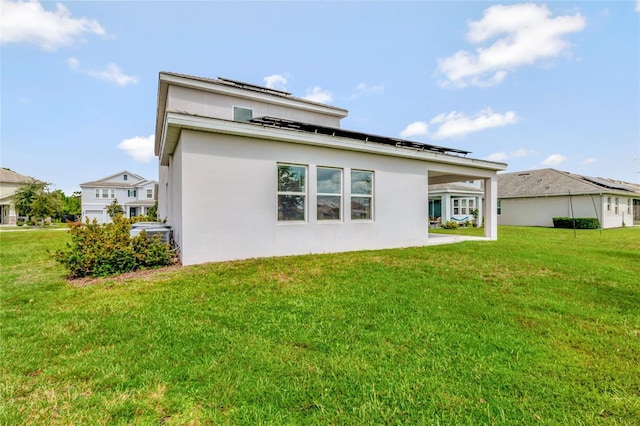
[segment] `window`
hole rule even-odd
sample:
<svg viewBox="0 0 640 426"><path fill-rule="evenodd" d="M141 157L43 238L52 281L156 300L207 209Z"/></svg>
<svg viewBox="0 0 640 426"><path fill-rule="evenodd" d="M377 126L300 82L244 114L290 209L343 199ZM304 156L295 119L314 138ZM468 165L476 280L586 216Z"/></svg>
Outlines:
<svg viewBox="0 0 640 426"><path fill-rule="evenodd" d="M631 215L632 206L631 208L632 204L632 200L630 199L628 199L627 202L627 214Z"/></svg>
<svg viewBox="0 0 640 426"><path fill-rule="evenodd" d="M453 215L469 215L473 214L475 200L472 198L452 198L453 210Z"/></svg>
<svg viewBox="0 0 640 426"><path fill-rule="evenodd" d="M317 220L341 220L342 191L342 169L319 167L317 169Z"/></svg>
<svg viewBox="0 0 640 426"><path fill-rule="evenodd" d="M126 174L123 175L123 180L126 181L128 180L128 175Z"/></svg>
<svg viewBox="0 0 640 426"><path fill-rule="evenodd" d="M614 212L616 215L619 213L619 197L615 197L615 201Z"/></svg>
<svg viewBox="0 0 640 426"><path fill-rule="evenodd" d="M153 197L153 193L152 189L147 189L146 192L146 196L147 198L151 198Z"/></svg>
<svg viewBox="0 0 640 426"><path fill-rule="evenodd" d="M109 190L107 189L102 189L102 198L108 198L109 196Z"/></svg>
<svg viewBox="0 0 640 426"><path fill-rule="evenodd" d="M277 169L277 191L278 221L304 221L306 218L306 174L307 170L306 166L298 165L278 164Z"/></svg>
<svg viewBox="0 0 640 426"><path fill-rule="evenodd" d="M501 200L498 200L497 203L497 214L500 215L501 213Z"/></svg>
<svg viewBox="0 0 640 426"><path fill-rule="evenodd" d="M369 171L351 170L351 220L372 220L373 193L373 172Z"/></svg>
<svg viewBox="0 0 640 426"><path fill-rule="evenodd" d="M137 190L133 189L134 190L129 190L127 191L128 195L129 198L133 198L137 197Z"/></svg>
<svg viewBox="0 0 640 426"><path fill-rule="evenodd" d="M242 122L246 122L250 121L253 117L253 110L251 109L240 107L235 107L234 105L233 110L233 120L236 121Z"/></svg>
<svg viewBox="0 0 640 426"><path fill-rule="evenodd" d="M607 211L611 211L611 197L607 197L606 204L606 209Z"/></svg>
<svg viewBox="0 0 640 426"><path fill-rule="evenodd" d="M100 189L95 189L95 198L100 198Z"/></svg>

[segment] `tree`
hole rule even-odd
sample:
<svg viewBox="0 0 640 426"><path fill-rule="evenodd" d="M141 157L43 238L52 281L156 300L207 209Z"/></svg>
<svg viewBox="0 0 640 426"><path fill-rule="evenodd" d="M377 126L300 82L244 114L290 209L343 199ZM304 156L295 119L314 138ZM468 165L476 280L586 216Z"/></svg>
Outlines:
<svg viewBox="0 0 640 426"><path fill-rule="evenodd" d="M33 179L32 181L24 184L19 188L16 191L13 198L16 209L19 215L28 217L33 216L32 205L35 199L44 193L49 184L45 182L41 182Z"/></svg>
<svg viewBox="0 0 640 426"><path fill-rule="evenodd" d="M124 215L124 208L118 203L117 199L114 199L112 203L106 208L108 215L113 221L115 217L119 217Z"/></svg>
<svg viewBox="0 0 640 426"><path fill-rule="evenodd" d="M44 220L48 217L57 217L62 214L63 204L58 194L54 192L41 192L33 201L31 205L31 213L36 219L41 218L44 226Z"/></svg>
<svg viewBox="0 0 640 426"><path fill-rule="evenodd" d="M55 217L61 214L63 206L60 196L57 192L48 192L49 183L34 180L21 186L14 195L14 203L19 214L25 216L43 219L43 224L46 217Z"/></svg>
<svg viewBox="0 0 640 426"><path fill-rule="evenodd" d="M81 215L81 191L74 191L72 195L70 196L65 195L61 190L57 190L53 192L59 195L63 206L59 219L68 220L75 220L75 218Z"/></svg>
<svg viewBox="0 0 640 426"><path fill-rule="evenodd" d="M149 220L156 221L157 219L158 202L156 201L153 207L149 208L147 211L147 215L149 219Z"/></svg>

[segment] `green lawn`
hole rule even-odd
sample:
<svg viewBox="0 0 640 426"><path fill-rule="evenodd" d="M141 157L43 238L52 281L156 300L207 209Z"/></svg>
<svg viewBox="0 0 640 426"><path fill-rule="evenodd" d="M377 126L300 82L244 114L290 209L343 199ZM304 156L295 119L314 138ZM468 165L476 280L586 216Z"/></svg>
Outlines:
<svg viewBox="0 0 640 426"><path fill-rule="evenodd" d="M62 231L0 232L1 350L0 424L321 424L470 424L566 424L627 425L640 423L640 227L601 231L578 231L555 229L501 227L498 242L472 242L421 248L252 260L187 267L132 279L102 279L79 288L64 281L65 270L50 260L46 250L63 247L69 235Z"/></svg>

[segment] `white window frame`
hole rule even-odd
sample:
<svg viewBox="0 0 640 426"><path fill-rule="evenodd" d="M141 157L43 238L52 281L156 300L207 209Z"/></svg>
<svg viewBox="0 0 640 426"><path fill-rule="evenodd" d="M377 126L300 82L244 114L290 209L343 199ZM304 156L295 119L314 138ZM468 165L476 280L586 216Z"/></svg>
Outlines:
<svg viewBox="0 0 640 426"><path fill-rule="evenodd" d="M153 198L153 190L151 189L147 189L146 192L146 198L150 199Z"/></svg>
<svg viewBox="0 0 640 426"><path fill-rule="evenodd" d="M318 221L323 222L337 222L342 221L343 217L343 169L335 167L322 166L318 166L316 169L316 217ZM320 192L318 188L318 178L320 170L331 170L339 172L340 179L339 188L339 192L332 193L330 192ZM321 218L319 215L318 205L320 204L318 199L322 196L338 197L339 199L338 206L339 204L338 218Z"/></svg>
<svg viewBox="0 0 640 426"><path fill-rule="evenodd" d="M306 223L308 215L308 183L309 169L308 165L289 163L277 163L276 168L276 213L277 223L284 224L290 223L295 224ZM300 191L292 191L280 190L280 167L299 167L304 169L304 188ZM281 218L280 213L280 196L296 196L303 197L303 208L304 210L302 219L289 219Z"/></svg>
<svg viewBox="0 0 640 426"><path fill-rule="evenodd" d="M611 211L611 201L612 201L610 196L608 196L606 200L606 211L609 212Z"/></svg>
<svg viewBox="0 0 640 426"><path fill-rule="evenodd" d="M371 170L355 169L350 169L350 179L351 183L350 192L350 216L352 221L373 221L375 216L374 202L375 186L375 172ZM371 177L370 194L362 194L353 192L353 173L363 173L370 173ZM370 217L361 218L357 217L354 217L353 200L355 198L369 198Z"/></svg>
<svg viewBox="0 0 640 426"><path fill-rule="evenodd" d="M137 190L135 189L131 189L127 190L127 196L130 198L136 198L137 196Z"/></svg>
<svg viewBox="0 0 640 426"><path fill-rule="evenodd" d="M457 197L452 199L452 210L454 215L472 215L472 212L475 208L475 197Z"/></svg>
<svg viewBox="0 0 640 426"><path fill-rule="evenodd" d="M95 188L95 194L94 194L96 199L100 199L101 195L100 190L99 188Z"/></svg>
<svg viewBox="0 0 640 426"><path fill-rule="evenodd" d="M619 212L619 197L615 197L614 214L616 214L616 216Z"/></svg>

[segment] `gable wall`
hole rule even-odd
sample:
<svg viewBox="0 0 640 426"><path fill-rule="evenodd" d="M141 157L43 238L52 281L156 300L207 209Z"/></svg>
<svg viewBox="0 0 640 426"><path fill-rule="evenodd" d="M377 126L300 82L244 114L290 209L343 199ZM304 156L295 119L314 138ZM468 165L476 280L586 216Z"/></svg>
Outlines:
<svg viewBox="0 0 640 426"><path fill-rule="evenodd" d="M170 86L166 109L170 111L182 112L194 115L224 119L233 120L233 106L253 109L253 117L270 116L304 122L321 125L335 127L340 127L340 118L315 112L261 102L257 100L240 98L177 86Z"/></svg>
<svg viewBox="0 0 640 426"><path fill-rule="evenodd" d="M182 248L182 263L187 264L257 257L415 246L425 245L427 241L427 186L428 162L318 147L183 130L173 158L170 185L182 184L182 189L172 193L169 222L173 227L176 239ZM307 223L277 222L277 162L308 165L307 185ZM337 223L316 220L315 197L315 166L343 167L343 220ZM374 171L374 221L350 221L349 184L350 168ZM177 193L181 194L182 201L175 200Z"/></svg>

